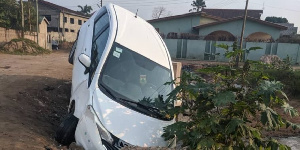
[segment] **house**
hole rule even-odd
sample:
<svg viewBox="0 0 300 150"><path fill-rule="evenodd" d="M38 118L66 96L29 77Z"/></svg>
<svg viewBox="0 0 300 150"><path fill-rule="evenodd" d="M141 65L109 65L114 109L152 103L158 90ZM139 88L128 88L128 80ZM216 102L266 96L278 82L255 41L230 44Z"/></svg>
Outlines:
<svg viewBox="0 0 300 150"><path fill-rule="evenodd" d="M38 0L39 6L39 15L44 17L49 21L48 30L52 40L58 40L75 41L77 33L79 30L82 24L88 20L90 16L58 5L42 0Z"/></svg>
<svg viewBox="0 0 300 150"><path fill-rule="evenodd" d="M200 12L196 12L192 13L189 13L181 15L167 17L150 20L147 21L151 24L152 24L161 35L169 37L172 36L178 36L176 35L170 35L173 33L183 33L198 34L197 30L193 30L193 27L209 23L216 22L224 20L224 19L217 17L208 15L204 13Z"/></svg>
<svg viewBox="0 0 300 150"><path fill-rule="evenodd" d="M150 20L148 22L153 25L162 36L169 39L171 38L192 39L210 40L221 41L235 41L239 39L241 34L243 21L243 16L244 12L242 10L224 9L203 9L203 12L196 12L162 18ZM261 10L249 10L249 14L247 20L245 31L244 38L249 41L273 41L279 38L281 30L287 30L287 27L273 23L260 20L261 15L263 11Z"/></svg>
<svg viewBox="0 0 300 150"><path fill-rule="evenodd" d="M242 17L237 17L217 22L210 23L193 27L194 30L198 31L200 37L204 37L204 40L225 41L235 41L240 38L240 36L242 29L243 21L244 17L240 16ZM283 26L273 23L254 18L248 16L245 30L244 35L244 39L249 42L271 42L279 38L280 36L280 32L287 29L287 27Z"/></svg>

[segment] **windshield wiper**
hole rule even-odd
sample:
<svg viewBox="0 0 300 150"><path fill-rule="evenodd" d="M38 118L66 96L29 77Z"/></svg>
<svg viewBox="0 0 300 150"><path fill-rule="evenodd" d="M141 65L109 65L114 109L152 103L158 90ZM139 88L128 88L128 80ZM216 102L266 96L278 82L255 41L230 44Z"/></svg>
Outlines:
<svg viewBox="0 0 300 150"><path fill-rule="evenodd" d="M139 102L137 102L130 100L122 98L118 98L118 100L133 104L134 104L138 107L142 108L152 113L153 115L153 112L156 116L163 117L163 116L158 108L152 107L153 106L148 106Z"/></svg>
<svg viewBox="0 0 300 150"><path fill-rule="evenodd" d="M130 100L122 98L117 97L107 88L103 85L101 84L99 84L104 91L110 95L110 97L121 102L124 102L128 104L128 103L136 105L136 107L138 107L143 109L144 110L148 111L148 114L150 114L150 116L156 116L158 118L165 118L163 114L161 113L159 109L151 106L148 106L139 102L137 102ZM130 107L135 107L135 106L130 105L132 106Z"/></svg>

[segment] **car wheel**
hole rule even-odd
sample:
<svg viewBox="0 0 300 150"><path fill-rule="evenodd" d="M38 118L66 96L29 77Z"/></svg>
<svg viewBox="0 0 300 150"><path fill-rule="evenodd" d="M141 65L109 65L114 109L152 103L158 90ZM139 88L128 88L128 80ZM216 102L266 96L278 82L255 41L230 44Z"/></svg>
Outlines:
<svg viewBox="0 0 300 150"><path fill-rule="evenodd" d="M75 132L79 119L72 114L69 114L65 119L60 125L57 130L55 136L55 140L61 144L64 145L69 145L73 142L75 141Z"/></svg>

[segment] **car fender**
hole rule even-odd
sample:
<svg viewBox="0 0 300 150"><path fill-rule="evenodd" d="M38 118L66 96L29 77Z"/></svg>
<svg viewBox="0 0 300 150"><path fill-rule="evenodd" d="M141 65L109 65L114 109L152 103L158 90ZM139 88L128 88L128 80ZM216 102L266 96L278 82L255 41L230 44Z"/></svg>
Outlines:
<svg viewBox="0 0 300 150"><path fill-rule="evenodd" d="M86 149L95 149L104 150L99 133L97 127L95 120L95 116L94 115L91 111L89 107L85 107L85 111L84 113L80 119L76 129L75 134L76 144L81 146L85 148Z"/></svg>

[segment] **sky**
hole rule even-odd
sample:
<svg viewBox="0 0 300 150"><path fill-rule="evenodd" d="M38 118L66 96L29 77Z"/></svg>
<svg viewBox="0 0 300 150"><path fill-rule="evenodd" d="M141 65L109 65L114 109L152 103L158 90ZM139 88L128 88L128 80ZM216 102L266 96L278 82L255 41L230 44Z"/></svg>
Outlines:
<svg viewBox="0 0 300 150"><path fill-rule="evenodd" d="M173 15L177 15L181 14L188 13L191 8L192 8L191 4L193 0L103 0L103 5L110 3L113 3L125 8L134 13L136 13L138 8L138 16L139 16L146 20L153 19L151 18L154 7L162 6L166 8ZM248 9L263 9L264 11L261 19L265 20L265 17L270 16L283 17L287 18L290 23L294 23L298 27L300 27L300 6L300 0L249 0L249 5ZM206 8L229 9L245 9L246 0L206 0ZM84 6L85 5L92 6L94 12L99 9L98 5L100 5L100 0L45 0L74 10L81 10L76 6L80 5ZM300 28L299 28L298 32L300 35Z"/></svg>

